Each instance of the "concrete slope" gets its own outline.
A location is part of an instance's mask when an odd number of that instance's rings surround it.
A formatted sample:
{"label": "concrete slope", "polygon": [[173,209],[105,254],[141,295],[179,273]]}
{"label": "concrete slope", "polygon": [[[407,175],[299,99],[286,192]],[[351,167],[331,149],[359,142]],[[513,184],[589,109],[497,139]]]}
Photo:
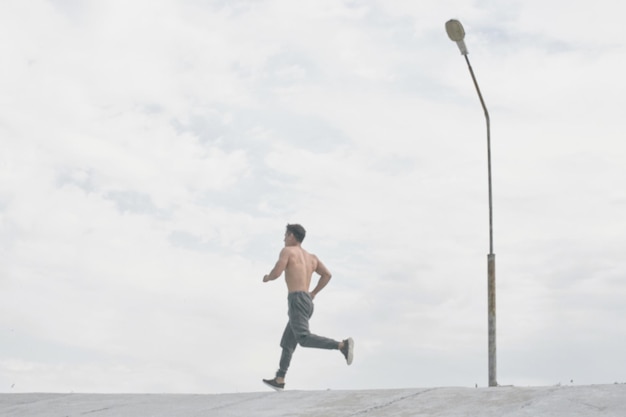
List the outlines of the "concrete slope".
{"label": "concrete slope", "polygon": [[420,416],[465,416],[496,417],[509,416],[576,417],[609,416],[626,417],[626,384],[613,385],[521,388],[513,387],[483,388],[447,388],[347,391],[296,391],[206,395],[136,394],[0,394],[0,417],[73,417],[77,416],[100,417],[188,417],[211,416],[228,417],[232,416],[249,417],[330,417],[365,416],[369,417]]}

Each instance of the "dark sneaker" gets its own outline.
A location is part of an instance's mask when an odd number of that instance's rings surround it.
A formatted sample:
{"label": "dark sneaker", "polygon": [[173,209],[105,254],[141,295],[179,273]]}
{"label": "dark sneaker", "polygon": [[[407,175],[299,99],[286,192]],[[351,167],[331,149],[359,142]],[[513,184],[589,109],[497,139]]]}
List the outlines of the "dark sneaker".
{"label": "dark sneaker", "polygon": [[343,348],[339,349],[344,356],[349,366],[352,362],[353,361],[354,347],[354,342],[352,338],[349,338],[343,341]]}
{"label": "dark sneaker", "polygon": [[282,391],[284,388],[285,387],[285,383],[278,383],[275,378],[269,380],[265,379],[262,380],[263,382],[264,383],[273,389],[277,391]]}

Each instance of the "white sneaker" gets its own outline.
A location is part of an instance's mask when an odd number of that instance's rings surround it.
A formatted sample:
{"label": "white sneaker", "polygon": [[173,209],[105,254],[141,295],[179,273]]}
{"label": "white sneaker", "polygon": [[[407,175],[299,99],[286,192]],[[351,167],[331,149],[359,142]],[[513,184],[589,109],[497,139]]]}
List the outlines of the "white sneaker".
{"label": "white sneaker", "polygon": [[347,364],[349,365],[351,364],[353,360],[354,350],[354,342],[352,338],[351,337],[343,341],[343,349],[339,349],[346,359]]}

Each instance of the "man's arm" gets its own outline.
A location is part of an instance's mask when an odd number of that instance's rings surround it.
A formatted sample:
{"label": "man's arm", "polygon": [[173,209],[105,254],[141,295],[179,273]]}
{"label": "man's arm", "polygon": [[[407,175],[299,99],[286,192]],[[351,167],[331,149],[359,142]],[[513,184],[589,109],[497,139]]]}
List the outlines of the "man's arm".
{"label": "man's arm", "polygon": [[317,267],[315,270],[316,273],[320,275],[320,277],[316,286],[310,294],[313,299],[328,283],[332,277],[331,273],[321,261],[317,258]]}
{"label": "man's arm", "polygon": [[289,257],[289,253],[287,248],[283,248],[279,254],[279,258],[274,267],[269,274],[265,275],[262,282],[266,282],[277,279],[284,271],[287,265]]}

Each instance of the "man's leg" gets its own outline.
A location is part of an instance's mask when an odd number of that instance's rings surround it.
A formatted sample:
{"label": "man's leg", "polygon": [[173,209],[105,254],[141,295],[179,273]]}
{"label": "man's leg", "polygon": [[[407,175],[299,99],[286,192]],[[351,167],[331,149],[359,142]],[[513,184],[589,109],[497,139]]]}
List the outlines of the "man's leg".
{"label": "man's leg", "polygon": [[314,308],[312,300],[308,293],[291,293],[289,301],[289,325],[297,343],[304,347],[326,349],[340,349],[340,342],[332,339],[312,334],[309,329],[309,320],[313,313]]}
{"label": "man's leg", "polygon": [[288,322],[287,324],[280,342],[282,349],[278,372],[277,370],[276,375],[273,379],[263,379],[263,383],[280,392],[285,386],[285,377],[290,364],[293,353],[297,345],[295,337]]}
{"label": "man's leg", "polygon": [[314,307],[312,300],[308,293],[298,293],[291,297],[289,307],[290,325],[296,340],[301,346],[305,347],[327,349],[338,349],[345,358],[348,365],[352,364],[354,351],[354,342],[351,337],[340,342],[332,339],[312,334],[309,329],[309,320],[313,313]]}
{"label": "man's leg", "polygon": [[282,349],[281,357],[279,364],[279,368],[276,374],[276,377],[281,379],[281,383],[282,382],[290,365],[291,359],[294,352],[297,346],[297,342],[295,336],[289,323],[287,323],[281,339],[280,345]]}

